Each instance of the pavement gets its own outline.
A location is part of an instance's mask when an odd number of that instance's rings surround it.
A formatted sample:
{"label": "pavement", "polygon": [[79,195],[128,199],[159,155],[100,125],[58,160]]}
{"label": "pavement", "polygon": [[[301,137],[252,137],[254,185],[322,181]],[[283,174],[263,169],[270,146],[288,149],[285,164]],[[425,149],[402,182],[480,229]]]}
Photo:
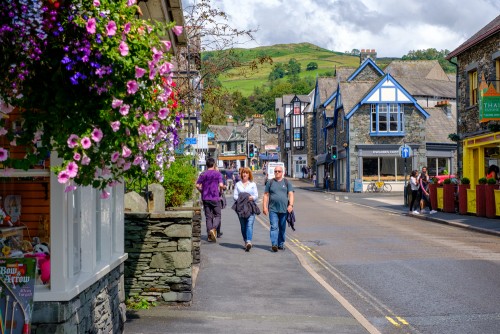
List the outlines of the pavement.
{"label": "pavement", "polygon": [[[215,243],[209,243],[204,234],[201,246],[201,264],[193,268],[193,300],[191,305],[162,305],[139,311],[129,310],[124,332],[128,334],[195,333],[342,333],[349,334],[366,333],[379,334],[378,330],[374,327],[316,273],[309,267],[300,252],[296,251],[293,246],[277,253],[271,252],[267,217],[260,214],[254,225],[253,247],[250,252],[244,252],[238,218],[228,205],[223,211],[222,224],[223,236]],[[500,236],[500,219],[490,219],[473,216],[439,212],[432,214],[411,215],[403,204],[403,193],[360,193],[328,192],[312,186],[311,182],[293,178],[293,185],[304,190],[322,192],[338,200],[409,216],[435,223],[446,224],[482,233]]]}

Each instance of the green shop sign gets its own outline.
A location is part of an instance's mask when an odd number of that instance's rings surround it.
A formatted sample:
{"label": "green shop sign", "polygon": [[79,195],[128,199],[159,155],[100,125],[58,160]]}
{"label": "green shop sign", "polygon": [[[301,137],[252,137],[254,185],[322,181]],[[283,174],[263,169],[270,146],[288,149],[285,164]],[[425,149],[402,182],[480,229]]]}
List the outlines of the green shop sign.
{"label": "green shop sign", "polygon": [[492,84],[490,84],[489,88],[481,92],[479,102],[479,116],[480,122],[484,122],[492,120],[500,120],[500,93],[497,93]]}

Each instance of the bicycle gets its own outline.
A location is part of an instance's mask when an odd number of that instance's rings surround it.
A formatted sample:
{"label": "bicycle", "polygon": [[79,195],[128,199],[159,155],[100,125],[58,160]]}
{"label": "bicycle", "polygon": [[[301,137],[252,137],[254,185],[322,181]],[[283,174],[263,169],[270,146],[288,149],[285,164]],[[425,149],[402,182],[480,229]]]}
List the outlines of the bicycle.
{"label": "bicycle", "polygon": [[392,191],[392,186],[388,183],[386,183],[382,181],[378,181],[376,182],[372,182],[368,184],[366,191],[369,192],[388,192]]}

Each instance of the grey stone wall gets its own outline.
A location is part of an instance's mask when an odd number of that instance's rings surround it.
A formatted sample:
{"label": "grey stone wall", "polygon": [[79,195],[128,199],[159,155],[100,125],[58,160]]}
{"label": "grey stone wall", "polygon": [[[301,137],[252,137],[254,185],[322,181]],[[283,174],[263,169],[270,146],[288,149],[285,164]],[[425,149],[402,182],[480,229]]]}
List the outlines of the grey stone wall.
{"label": "grey stone wall", "polygon": [[185,303],[190,303],[192,299],[192,263],[199,263],[200,257],[201,215],[199,208],[179,208],[179,210],[168,211],[161,213],[125,213],[125,250],[128,254],[128,259],[125,264],[125,291],[127,298],[134,296],[139,296],[150,301]]}
{"label": "grey stone wall", "polygon": [[123,333],[124,324],[126,320],[125,293],[124,292],[124,265],[122,264],[107,275],[71,300],[66,302],[35,302],[33,308],[31,333],[36,334],[50,334],[69,333],[73,334],[96,333]]}

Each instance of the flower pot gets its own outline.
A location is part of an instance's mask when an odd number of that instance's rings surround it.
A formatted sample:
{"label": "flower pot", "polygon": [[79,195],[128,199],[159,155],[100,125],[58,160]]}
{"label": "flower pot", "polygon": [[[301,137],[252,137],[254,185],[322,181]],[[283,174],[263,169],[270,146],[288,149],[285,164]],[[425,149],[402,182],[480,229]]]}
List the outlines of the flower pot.
{"label": "flower pot", "polygon": [[443,187],[443,212],[451,213],[455,213],[455,185],[453,184],[444,184]]}
{"label": "flower pot", "polygon": [[470,189],[470,184],[461,184],[458,186],[459,204],[459,214],[463,215],[467,214],[467,189]]}
{"label": "flower pot", "polygon": [[431,205],[434,210],[438,208],[437,189],[438,185],[436,184],[429,184],[429,192]]}
{"label": "flower pot", "polygon": [[494,192],[495,189],[499,189],[497,185],[492,185],[488,184],[485,188],[485,216],[488,218],[495,218],[496,216],[496,208]]}
{"label": "flower pot", "polygon": [[486,215],[486,201],[485,196],[487,184],[479,184],[477,185],[476,186],[476,215],[479,217],[485,217]]}

